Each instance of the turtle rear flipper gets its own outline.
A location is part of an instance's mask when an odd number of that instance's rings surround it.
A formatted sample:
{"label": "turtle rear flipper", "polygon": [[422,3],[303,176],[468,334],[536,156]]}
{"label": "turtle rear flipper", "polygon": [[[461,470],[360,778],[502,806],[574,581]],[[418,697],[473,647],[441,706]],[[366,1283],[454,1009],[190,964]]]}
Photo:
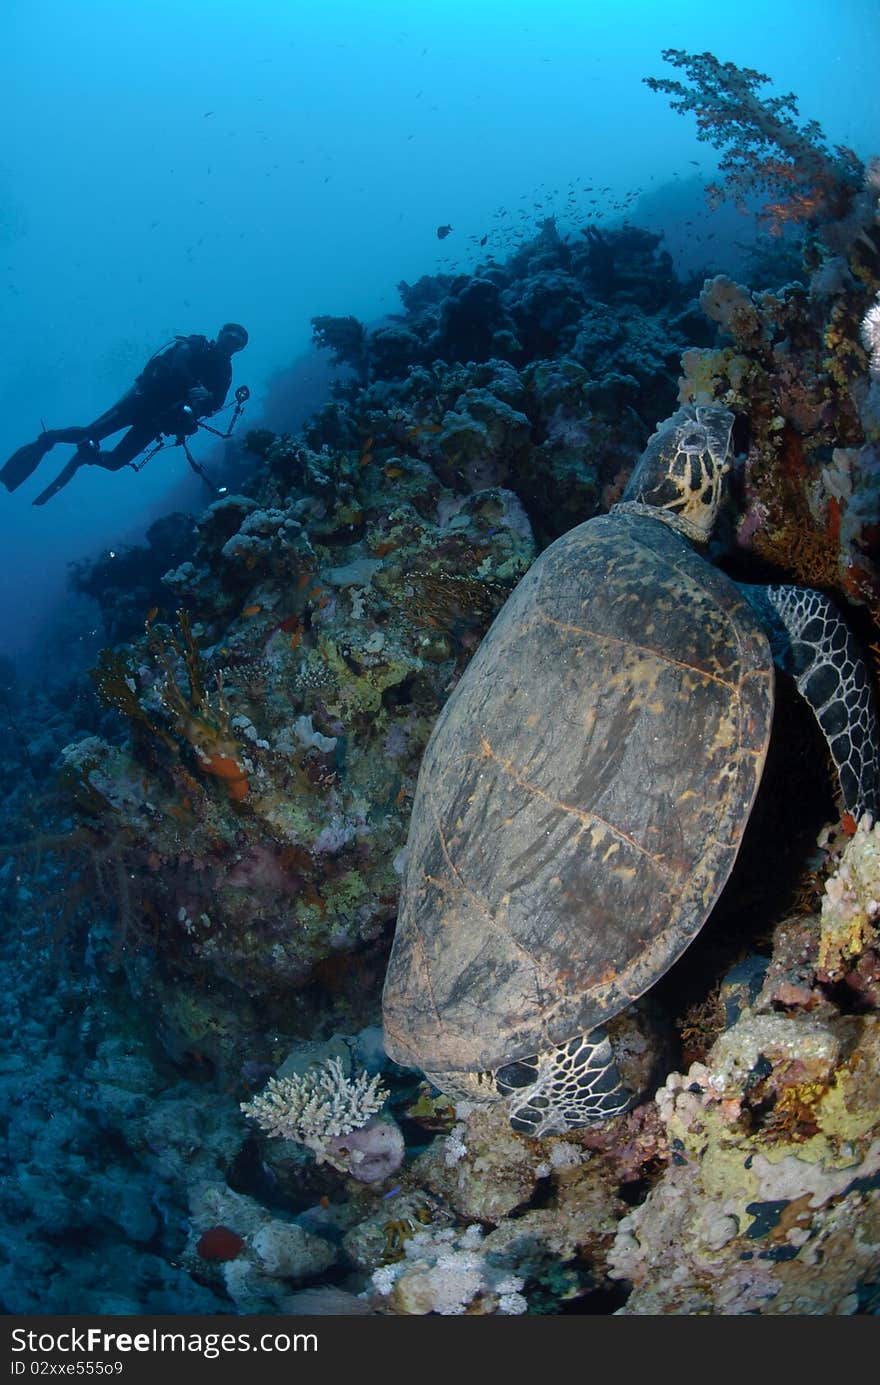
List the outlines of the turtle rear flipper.
{"label": "turtle rear flipper", "polygon": [[743,586],[741,590],[766,626],[775,663],[794,677],[798,690],[810,706],[825,737],[837,771],[846,810],[857,819],[867,811],[877,817],[880,810],[880,729],[873,697],[870,674],[856,639],[829,598],[819,591],[783,585],[765,587]]}
{"label": "turtle rear flipper", "polygon": [[624,1112],[633,1102],[635,1095],[623,1085],[607,1033],[600,1025],[586,1034],[575,1037],[567,1043],[529,1058],[505,1065],[494,1072],[497,1091],[507,1098],[511,1125],[518,1132],[535,1137],[582,1127]]}

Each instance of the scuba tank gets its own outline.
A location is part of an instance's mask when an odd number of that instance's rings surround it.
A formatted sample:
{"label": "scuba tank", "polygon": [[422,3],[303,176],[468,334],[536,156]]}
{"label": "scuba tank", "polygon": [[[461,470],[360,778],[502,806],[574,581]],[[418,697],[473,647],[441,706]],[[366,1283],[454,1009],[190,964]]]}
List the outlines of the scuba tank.
{"label": "scuba tank", "polygon": [[170,358],[175,348],[184,343],[190,344],[197,351],[207,350],[209,340],[201,334],[188,335],[177,335],[154,352],[135,381],[135,385],[142,393],[149,394],[166,383],[171,377],[172,370]]}

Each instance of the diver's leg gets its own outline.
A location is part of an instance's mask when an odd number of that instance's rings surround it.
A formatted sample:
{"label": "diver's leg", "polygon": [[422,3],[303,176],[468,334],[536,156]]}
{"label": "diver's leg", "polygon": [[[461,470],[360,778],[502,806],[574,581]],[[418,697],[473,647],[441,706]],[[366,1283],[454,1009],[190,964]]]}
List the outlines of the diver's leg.
{"label": "diver's leg", "polygon": [[80,464],[95,464],[113,470],[117,469],[116,465],[109,463],[106,459],[113,456],[116,449],[112,449],[109,453],[102,453],[99,445],[102,440],[137,422],[137,402],[132,390],[118,401],[89,425],[80,431],[80,437],[68,439],[77,442]]}
{"label": "diver's leg", "polygon": [[37,441],[47,450],[58,443],[72,443],[78,445],[85,442],[97,443],[109,436],[136,422],[138,397],[135,391],[130,391],[89,425],[45,430]]}
{"label": "diver's leg", "polygon": [[87,435],[79,441],[75,454],[68,462],[54,482],[32,502],[36,505],[42,505],[52,498],[69,482],[81,465],[96,465],[111,471],[119,470],[148,445],[155,435],[155,427],[149,424],[139,423],[129,428],[115,448],[105,454],[98,446],[98,439],[120,430],[126,423],[119,418],[119,406],[110,411],[88,429],[81,431]]}
{"label": "diver's leg", "polygon": [[89,460],[107,470],[116,471],[131,463],[135,457],[149,446],[157,436],[155,422],[135,423],[125,434],[118,444],[108,452],[102,452]]}
{"label": "diver's leg", "polygon": [[60,443],[80,444],[89,442],[96,443],[129,425],[134,421],[128,396],[126,396],[89,425],[47,430],[42,433],[38,441],[48,448]]}
{"label": "diver's leg", "polygon": [[[136,425],[129,430],[113,450],[107,453],[101,452],[94,440],[90,437],[79,444],[76,452],[53,483],[31,503],[42,506],[56,495],[72,478],[81,465],[97,465],[110,471],[117,471],[126,465],[154,439],[155,429],[150,425]],[[118,427],[113,427],[111,431],[118,431]]]}
{"label": "diver's leg", "polygon": [[[143,410],[143,400],[136,388],[132,388],[109,409],[88,425],[44,430],[34,442],[21,448],[11,456],[0,471],[0,481],[11,491],[17,489],[33,472],[50,449],[60,443],[77,444],[77,455],[69,461],[54,483],[32,503],[42,505],[67,483],[80,465],[91,461],[104,466],[98,446],[101,440],[132,425],[137,425]],[[107,469],[114,470],[123,465],[147,443],[141,443],[129,455],[121,454],[121,459],[111,464]],[[128,436],[118,445],[123,448]],[[113,456],[117,449],[108,455]]]}
{"label": "diver's leg", "polygon": [[[35,441],[20,448],[9,458],[0,471],[0,480],[10,492],[16,490],[32,474],[49,450],[57,444],[70,443],[94,454],[97,442],[136,422],[140,397],[135,390],[131,390],[89,425],[44,430]],[[60,484],[55,483],[33,503],[43,504],[67,482],[58,477]],[[71,472],[72,458],[61,474],[69,480],[76,467]],[[76,465],[92,458],[84,454]]]}
{"label": "diver's leg", "polygon": [[59,429],[52,429],[44,431],[38,440],[46,444],[47,449],[59,443],[79,443],[88,436],[88,428],[78,426]]}
{"label": "diver's leg", "polygon": [[83,430],[79,438],[69,439],[77,442],[84,439],[97,443],[117,432],[137,423],[143,410],[143,402],[137,391],[133,388]]}

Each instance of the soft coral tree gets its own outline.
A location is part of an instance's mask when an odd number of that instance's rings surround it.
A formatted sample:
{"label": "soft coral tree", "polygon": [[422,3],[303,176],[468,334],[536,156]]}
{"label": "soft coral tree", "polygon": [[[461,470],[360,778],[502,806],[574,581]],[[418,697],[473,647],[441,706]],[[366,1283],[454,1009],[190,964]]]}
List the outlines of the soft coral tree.
{"label": "soft coral tree", "polygon": [[768,198],[759,215],[770,223],[771,231],[778,234],[786,223],[809,223],[842,217],[862,184],[865,169],[856,155],[844,146],[830,147],[819,125],[814,119],[799,126],[795,95],[761,96],[758,91],[772,79],[758,71],[718,61],[711,53],[689,54],[682,50],[666,49],[661,56],[674,67],[683,70],[689,84],[670,78],[644,78],[650,89],[668,94],[674,111],[695,113],[699,139],[724,152],[719,161],[720,182],[709,185],[709,194],[717,201],[731,196],[742,209],[754,195]]}

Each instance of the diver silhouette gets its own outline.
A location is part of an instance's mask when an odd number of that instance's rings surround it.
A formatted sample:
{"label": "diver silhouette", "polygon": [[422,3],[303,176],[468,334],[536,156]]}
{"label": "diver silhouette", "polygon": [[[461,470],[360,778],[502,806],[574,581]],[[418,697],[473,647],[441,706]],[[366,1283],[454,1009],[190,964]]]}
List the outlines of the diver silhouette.
{"label": "diver silhouette", "polygon": [[[231,356],[248,345],[248,332],[241,326],[230,322],[222,327],[214,342],[201,335],[179,336],[152,356],[127,393],[88,426],[44,430],[36,440],[18,449],[0,470],[0,480],[12,493],[32,474],[48,451],[58,443],[76,443],[76,451],[55,480],[32,503],[42,506],[68,484],[81,465],[96,465],[113,472],[133,463],[133,459],[164,434],[176,434],[193,463],[183,440],[195,432],[201,418],[211,416],[223,407],[232,379]],[[128,430],[111,451],[101,451],[99,442],[124,428]]]}

